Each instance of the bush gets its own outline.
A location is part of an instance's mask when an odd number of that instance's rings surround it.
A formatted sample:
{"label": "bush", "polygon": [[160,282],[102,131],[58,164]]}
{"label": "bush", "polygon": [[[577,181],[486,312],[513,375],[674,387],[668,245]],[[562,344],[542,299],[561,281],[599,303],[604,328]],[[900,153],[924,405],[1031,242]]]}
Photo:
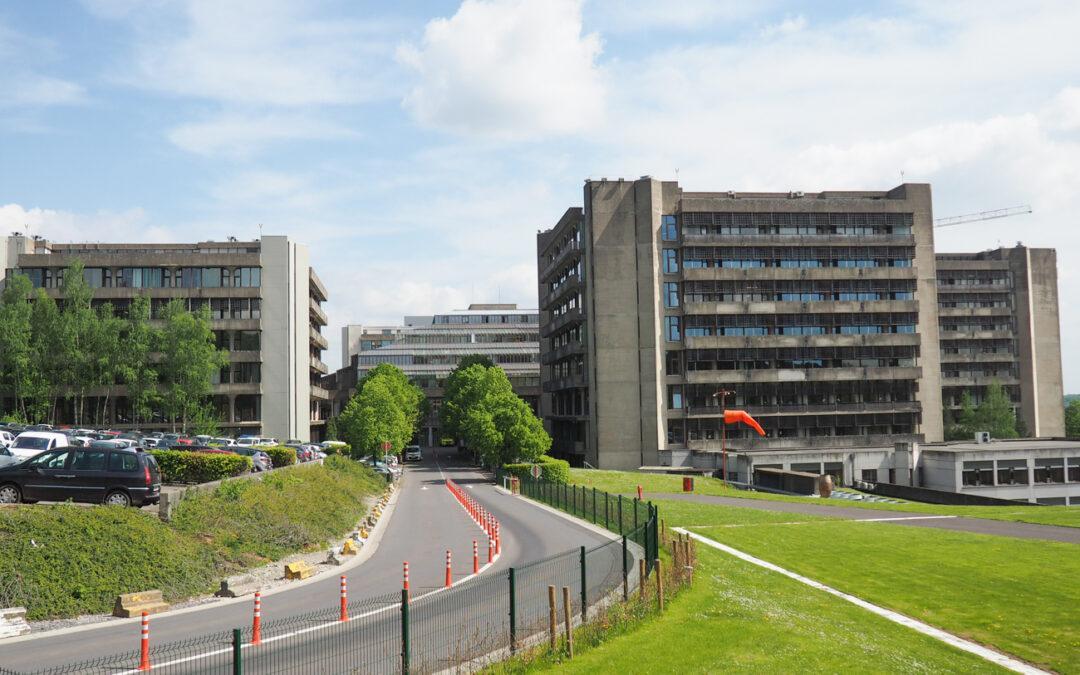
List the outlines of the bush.
{"label": "bush", "polygon": [[252,469],[252,460],[248,457],[232,454],[207,453],[177,450],[152,450],[151,453],[156,459],[162,474],[162,482],[183,483],[203,483],[237,476]]}
{"label": "bush", "polygon": [[128,508],[98,506],[89,508],[69,505],[40,506],[0,509],[0,607],[26,606],[28,619],[37,620],[110,612],[117,595],[151,589],[162,589],[166,601],[172,602],[211,590],[215,576],[212,554],[196,540],[174,531],[154,515]]}
{"label": "bush", "polygon": [[267,453],[270,457],[274,468],[278,468],[295,464],[297,462],[296,449],[285,446],[274,446],[264,447],[260,446],[258,449]]}
{"label": "bush", "polygon": [[[569,462],[542,455],[536,463],[540,465],[542,470],[541,479],[546,481],[565,484],[569,483]],[[531,479],[531,473],[532,463],[504,464],[503,470],[522,479]]]}
{"label": "bush", "polygon": [[321,448],[322,452],[329,456],[334,455],[340,455],[346,457],[351,456],[352,450],[348,444],[342,445],[333,445]]}

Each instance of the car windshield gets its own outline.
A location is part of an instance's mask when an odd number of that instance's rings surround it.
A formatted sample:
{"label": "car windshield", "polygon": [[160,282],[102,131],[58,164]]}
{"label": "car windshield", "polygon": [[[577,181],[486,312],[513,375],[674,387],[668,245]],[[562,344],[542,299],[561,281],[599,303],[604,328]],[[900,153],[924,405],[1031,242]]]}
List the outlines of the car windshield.
{"label": "car windshield", "polygon": [[48,448],[50,440],[49,438],[35,437],[27,437],[21,436],[16,439],[12,447],[19,449],[44,450]]}

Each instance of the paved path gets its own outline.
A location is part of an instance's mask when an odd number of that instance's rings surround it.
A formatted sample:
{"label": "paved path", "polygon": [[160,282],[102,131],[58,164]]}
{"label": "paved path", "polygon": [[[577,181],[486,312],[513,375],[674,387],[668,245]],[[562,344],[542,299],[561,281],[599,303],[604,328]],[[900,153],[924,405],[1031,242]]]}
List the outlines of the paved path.
{"label": "paved path", "polygon": [[853,520],[870,520],[899,525],[949,530],[992,535],[1080,544],[1080,528],[965,517],[944,517],[940,515],[877,509],[872,510],[852,507],[811,504],[680,493],[647,493],[647,498],[677,500],[804,515],[828,516]]}
{"label": "paved path", "polygon": [[[396,507],[376,551],[367,562],[346,572],[350,600],[401,593],[402,561],[409,560],[411,589],[416,594],[443,586],[446,549],[452,550],[456,579],[471,573],[472,539],[483,541],[483,533],[446,489],[443,477],[450,477],[467,489],[501,521],[502,556],[484,575],[496,575],[502,570],[584,545],[592,546],[609,540],[601,535],[495,489],[484,475],[457,462],[453,449],[427,450],[423,464],[407,465]],[[138,622],[120,620],[97,624],[91,628],[0,643],[0,667],[16,671],[40,669],[138,649]],[[251,597],[242,602],[209,604],[193,612],[156,614],[151,621],[152,640],[158,644],[251,625]],[[334,575],[302,587],[272,592],[264,596],[262,609],[263,623],[338,606],[339,578]]]}

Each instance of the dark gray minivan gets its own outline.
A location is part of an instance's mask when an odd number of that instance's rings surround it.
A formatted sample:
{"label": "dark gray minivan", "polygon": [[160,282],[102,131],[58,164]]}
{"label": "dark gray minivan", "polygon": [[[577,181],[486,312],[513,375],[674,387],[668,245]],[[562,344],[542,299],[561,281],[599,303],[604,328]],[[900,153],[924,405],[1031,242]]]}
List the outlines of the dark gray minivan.
{"label": "dark gray minivan", "polygon": [[117,441],[96,441],[88,447],[65,447],[43,452],[17,464],[0,467],[0,503],[33,503],[39,501],[74,501],[126,506],[157,503],[160,498],[161,481],[159,468],[153,456],[138,448],[126,447]]}

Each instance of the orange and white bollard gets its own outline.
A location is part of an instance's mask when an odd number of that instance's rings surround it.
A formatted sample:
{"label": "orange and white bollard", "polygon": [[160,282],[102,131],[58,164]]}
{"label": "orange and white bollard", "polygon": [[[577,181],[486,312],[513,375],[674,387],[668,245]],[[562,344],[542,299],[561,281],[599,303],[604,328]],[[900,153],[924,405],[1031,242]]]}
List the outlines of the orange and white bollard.
{"label": "orange and white bollard", "polygon": [[474,539],[472,543],[473,545],[473,573],[474,575],[479,573],[479,562],[478,545],[477,540]]}
{"label": "orange and white bollard", "polygon": [[643,490],[641,485],[637,485],[637,497],[639,501],[643,501]]}
{"label": "orange and white bollard", "polygon": [[251,645],[257,645],[261,643],[261,592],[256,590],[254,598],[254,612],[252,634]]}
{"label": "orange and white bollard", "polygon": [[496,523],[495,530],[495,538],[496,554],[499,555],[501,554],[501,540],[500,529],[498,523]]}
{"label": "orange and white bollard", "polygon": [[488,552],[487,561],[489,564],[493,562],[494,556],[494,538],[489,536],[488,541]]}
{"label": "orange and white bollard", "polygon": [[404,561],[403,566],[403,588],[407,593],[407,598],[410,597],[409,590],[409,565],[408,561]]}
{"label": "orange and white bollard", "polygon": [[347,605],[347,583],[345,575],[340,575],[340,621],[344,622],[349,620],[348,618]]}
{"label": "orange and white bollard", "polygon": [[139,671],[149,671],[151,667],[149,655],[149,621],[147,612],[142,612],[141,631],[140,658]]}
{"label": "orange and white bollard", "polygon": [[448,588],[452,586],[452,576],[451,555],[451,551],[447,549],[446,554],[445,586]]}

